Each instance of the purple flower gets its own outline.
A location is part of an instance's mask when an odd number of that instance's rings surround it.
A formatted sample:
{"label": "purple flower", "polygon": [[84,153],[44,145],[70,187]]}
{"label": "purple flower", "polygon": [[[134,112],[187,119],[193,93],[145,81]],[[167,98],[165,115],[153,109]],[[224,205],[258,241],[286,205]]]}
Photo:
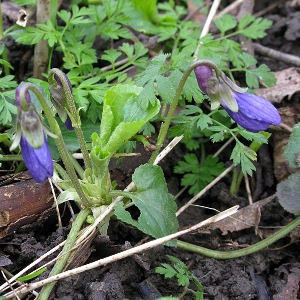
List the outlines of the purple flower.
{"label": "purple flower", "polygon": [[201,90],[210,97],[212,104],[212,109],[216,108],[221,104],[231,118],[239,125],[249,131],[256,132],[267,129],[271,125],[279,126],[281,118],[276,108],[267,100],[258,96],[244,92],[244,90],[237,86],[222,73],[218,78],[211,66],[203,64],[195,68],[195,73],[198,84]]}
{"label": "purple flower", "polygon": [[45,133],[47,131],[43,126],[40,117],[36,111],[34,106],[31,102],[29,93],[25,84],[19,86],[16,90],[16,101],[18,109],[16,132],[13,143],[10,148],[11,151],[15,149],[19,145],[20,145],[24,161],[26,166],[34,180],[39,183],[44,181],[48,178],[53,176],[53,171],[54,169],[50,150]]}
{"label": "purple flower", "polygon": [[53,168],[54,170],[50,149],[45,135],[44,138],[44,144],[39,148],[33,148],[26,139],[22,133],[20,144],[24,161],[27,168],[29,172],[33,178],[38,184],[53,176]]}
{"label": "purple flower", "polygon": [[236,100],[239,108],[238,112],[233,112],[227,107],[225,103],[221,103],[221,104],[232,119],[239,125],[247,130],[252,132],[256,132],[268,129],[269,126],[272,125],[278,126],[281,122],[281,118],[277,110],[270,102],[263,98],[252,94],[246,93],[238,93],[234,92],[234,97]]}

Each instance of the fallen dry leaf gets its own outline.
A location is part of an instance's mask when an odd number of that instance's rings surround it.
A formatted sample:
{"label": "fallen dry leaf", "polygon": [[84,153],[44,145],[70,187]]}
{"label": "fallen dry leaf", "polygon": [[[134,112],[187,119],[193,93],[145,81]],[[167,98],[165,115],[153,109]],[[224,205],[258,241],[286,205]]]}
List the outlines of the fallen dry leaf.
{"label": "fallen dry leaf", "polygon": [[188,1],[188,8],[189,18],[190,20],[200,24],[204,24],[207,17],[207,16],[200,11],[199,7],[196,6],[192,1]]}
{"label": "fallen dry leaf", "polygon": [[280,103],[285,97],[291,98],[295,93],[300,92],[300,68],[296,68],[292,67],[292,68],[285,69],[274,73],[277,80],[277,82],[275,86],[268,88],[256,89],[256,94],[267,99],[273,103]]}
{"label": "fallen dry leaf", "polygon": [[221,230],[223,235],[226,235],[229,231],[231,232],[238,231],[255,226],[256,230],[260,221],[261,213],[260,209],[264,206],[272,201],[275,197],[275,194],[265,199],[258,201],[253,204],[243,208],[239,210],[234,214],[228,218],[219,221],[210,225],[208,229],[210,230],[219,229]]}

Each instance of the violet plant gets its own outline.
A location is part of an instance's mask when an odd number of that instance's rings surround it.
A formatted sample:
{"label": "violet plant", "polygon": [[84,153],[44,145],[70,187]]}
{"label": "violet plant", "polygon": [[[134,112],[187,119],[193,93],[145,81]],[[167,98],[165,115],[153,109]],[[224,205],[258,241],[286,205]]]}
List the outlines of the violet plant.
{"label": "violet plant", "polygon": [[[119,196],[129,199],[140,210],[141,216],[136,221],[126,210],[127,202],[120,202],[115,205],[114,215],[119,219],[136,227],[144,232],[157,238],[176,232],[178,227],[174,197],[168,191],[162,170],[153,164],[162,146],[162,142],[166,137],[172,117],[185,84],[193,70],[196,70],[196,75],[202,89],[212,96],[212,105],[217,107],[222,104],[228,106],[238,114],[240,109],[243,113],[243,103],[235,102],[235,92],[231,92],[232,84],[212,61],[199,60],[192,63],[190,67],[184,73],[178,86],[167,117],[161,128],[156,146],[149,163],[138,167],[133,174],[133,181],[136,187],[134,192],[119,191],[111,183],[108,165],[111,158],[123,144],[137,133],[147,121],[157,115],[161,106],[157,100],[145,108],[140,105],[138,97],[143,88],[132,85],[117,85],[109,90],[105,95],[100,131],[92,135],[92,149],[88,151],[82,132],[79,111],[75,106],[70,83],[67,76],[58,69],[51,69],[48,76],[50,95],[64,122],[69,118],[76,132],[83,155],[85,167],[82,178],[78,178],[74,166],[64,142],[59,126],[44,96],[36,85],[29,83],[23,83],[16,89],[16,100],[18,107],[17,130],[14,140],[13,148],[20,143],[24,160],[29,171],[36,181],[40,182],[52,176],[53,167],[45,132],[41,119],[30,100],[30,93],[34,94],[40,103],[50,126],[51,134],[54,138],[62,160],[67,172],[62,172],[57,167],[54,179],[60,187],[64,190],[58,198],[58,203],[74,199],[82,209],[74,222],[62,255],[58,260],[51,272],[50,276],[62,271],[69,255],[69,251],[74,243],[78,232],[84,221],[91,213],[95,219],[103,213],[112,200]],[[270,115],[275,119],[275,125],[281,120],[276,109],[271,108],[259,117],[262,124],[268,122]],[[41,299],[47,299],[54,283],[43,286],[41,293]],[[106,234],[109,218],[105,218],[98,227],[101,234]],[[202,75],[199,70],[201,66],[206,66]],[[215,72],[206,72],[208,66]],[[212,92],[210,82],[214,83]],[[258,118],[254,118],[254,122],[258,123]],[[260,98],[259,103],[266,100]],[[240,125],[245,126],[242,121]]]}
{"label": "violet plant", "polygon": [[[225,65],[231,61],[236,70],[245,72],[248,86],[254,87],[260,77],[272,84],[271,75],[267,69],[251,71],[248,67],[253,63],[232,40],[225,38],[226,31],[238,27],[234,34],[252,35],[255,30],[262,36],[269,23],[251,16],[245,17],[239,24],[231,18],[223,17],[215,22],[222,34],[219,40],[209,36],[201,40],[202,46],[198,56],[210,59],[192,61],[192,54],[198,41],[199,32],[195,23],[185,24],[179,20],[184,11],[178,8],[173,9],[164,3],[167,17],[172,16],[172,23],[147,24],[147,31],[158,34],[160,43],[172,40],[171,48],[163,49],[172,53],[158,55],[146,66],[145,55],[148,51],[140,42],[133,45],[124,42],[118,50],[107,50],[100,58],[110,62],[112,67],[102,70],[93,65],[98,61],[92,45],[96,36],[107,36],[113,39],[130,35],[124,28],[118,27],[116,36],[103,26],[96,29],[90,24],[109,24],[130,26],[126,9],[122,12],[125,2],[104,1],[104,5],[83,7],[73,6],[72,12],[60,11],[59,16],[64,24],[59,26],[48,22],[35,28],[27,28],[15,35],[17,41],[30,44],[46,39],[52,50],[62,52],[65,70],[69,70],[68,76],[58,69],[50,69],[48,75],[48,85],[53,107],[49,106],[44,94],[37,85],[30,83],[21,84],[15,93],[18,109],[17,125],[14,146],[19,142],[26,166],[37,183],[52,177],[53,169],[45,134],[50,131],[65,169],[54,163],[54,179],[63,191],[58,198],[58,204],[73,199],[82,209],[75,220],[62,256],[50,274],[54,275],[61,271],[64,267],[79,230],[88,217],[97,218],[118,197],[125,197],[126,201],[117,203],[114,213],[119,219],[156,238],[175,232],[178,228],[175,199],[168,191],[162,169],[153,165],[168,134],[175,136],[186,132],[187,128],[205,135],[207,131],[213,143],[222,141],[229,136],[234,137],[236,144],[231,157],[235,165],[241,164],[243,172],[251,174],[254,169],[252,162],[256,157],[256,152],[237,139],[236,133],[251,141],[268,142],[263,134],[256,132],[280,123],[278,112],[268,101],[248,93],[238,87],[223,74],[222,69],[233,79],[231,70]],[[133,192],[119,191],[111,181],[108,166],[113,156],[137,133],[154,133],[154,128],[148,121],[158,116],[164,120],[159,132],[156,148],[147,164],[141,166],[134,171],[133,178],[136,188]],[[74,161],[64,140],[62,132],[54,115],[55,110],[64,124],[76,132],[79,148],[83,156],[84,168]],[[173,118],[175,110],[179,104],[184,105],[188,102],[202,103],[206,98],[201,91],[210,98],[212,111],[206,115],[197,105],[186,106],[181,115],[182,119]],[[83,120],[99,121],[99,110],[103,110],[100,127],[91,137],[91,145],[87,145],[83,132]],[[42,125],[43,119],[36,111],[31,101],[32,95],[38,99],[50,128],[49,130]],[[140,67],[145,70],[130,81],[124,73],[131,65]],[[125,209],[133,203],[141,212],[137,221]],[[227,115],[224,125],[217,116],[226,116],[226,111],[241,127],[232,128],[232,123]],[[97,226],[101,234],[106,234],[109,217]],[[45,300],[52,286],[46,286],[42,293]],[[119,66],[117,60],[122,54],[127,60]],[[44,81],[31,80],[42,86],[47,87]],[[172,119],[180,125],[170,128]],[[88,28],[94,28],[91,35],[86,34]],[[37,174],[39,169],[47,170],[41,174]],[[96,12],[102,12],[99,18]],[[35,142],[35,133],[39,134]],[[111,84],[117,79],[118,84]],[[258,111],[262,107],[268,109]],[[192,75],[195,70],[196,78]]]}

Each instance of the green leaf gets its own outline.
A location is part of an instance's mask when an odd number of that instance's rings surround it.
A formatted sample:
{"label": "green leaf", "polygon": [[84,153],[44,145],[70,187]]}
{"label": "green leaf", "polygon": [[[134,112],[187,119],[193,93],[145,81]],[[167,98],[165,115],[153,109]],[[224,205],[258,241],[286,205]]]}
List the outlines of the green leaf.
{"label": "green leaf", "polygon": [[156,78],[158,92],[162,99],[165,103],[170,104],[172,101],[175,95],[175,89],[172,83],[169,78],[159,75]]}
{"label": "green leaf", "polygon": [[170,265],[165,263],[164,263],[160,265],[162,266],[160,267],[156,267],[155,270],[156,273],[163,275],[167,278],[173,278],[177,273],[175,269]]}
{"label": "green leaf", "polygon": [[0,89],[6,89],[13,88],[17,87],[17,83],[14,79],[13,81],[14,77],[13,75],[9,75],[5,76],[1,78],[0,79]]}
{"label": "green leaf", "polygon": [[154,85],[154,80],[149,80],[145,85],[143,89],[139,95],[139,100],[141,104],[143,107],[147,107],[149,104],[153,105],[157,102],[157,98],[155,94]]}
{"label": "green leaf", "polygon": [[206,116],[203,112],[199,117],[197,123],[197,127],[198,127],[202,130],[207,129],[209,126],[209,124],[213,124],[213,120],[207,115]]}
{"label": "green leaf", "polygon": [[13,115],[16,115],[17,113],[17,107],[9,102],[9,99],[6,97],[0,92],[0,123],[5,124],[11,123]]}
{"label": "green leaf", "polygon": [[276,83],[276,79],[274,75],[266,65],[262,64],[258,68],[251,70],[253,69],[247,69],[246,72],[246,81],[247,85],[251,88],[258,88],[259,86],[259,80],[262,80],[266,85],[270,87],[274,85]]}
{"label": "green leaf", "polygon": [[178,230],[178,221],[175,214],[176,212],[176,204],[173,196],[168,193],[167,187],[163,172],[160,167],[149,164],[145,164],[136,169],[133,175],[133,182],[135,183],[137,190],[132,193],[128,193],[128,195],[136,205],[140,211],[140,215],[137,221],[133,219],[129,213],[125,210],[122,203],[118,203],[115,209],[115,213],[118,219],[134,226],[145,233],[157,238],[172,234]]}
{"label": "green leaf", "polygon": [[261,133],[257,132],[259,133],[250,132],[242,128],[238,130],[239,134],[240,134],[246,139],[250,141],[255,141],[262,144],[267,144],[268,142],[268,136],[264,135],[266,134]]}
{"label": "green leaf", "polygon": [[[82,203],[82,202],[75,189],[73,188],[69,188],[69,189],[62,191],[59,195],[57,199],[57,203],[60,204],[61,204],[67,201],[74,201],[78,203],[80,206]],[[69,181],[67,182],[62,182],[62,184],[61,186],[61,182],[58,182],[59,186],[62,188],[62,185],[70,184],[72,183]]]}
{"label": "green leaf", "polygon": [[45,272],[48,269],[45,267],[41,268],[40,270],[36,271],[24,276],[20,277],[17,278],[17,281],[27,281],[33,279],[37,277],[41,274]]}
{"label": "green leaf", "polygon": [[151,22],[155,23],[159,21],[159,17],[157,7],[157,0],[149,0],[145,1],[135,0],[131,0],[134,5],[135,9],[139,11],[145,19]]}
{"label": "green leaf", "polygon": [[222,34],[223,36],[225,32],[230,30],[236,27],[237,23],[237,22],[234,16],[227,14],[223,14],[222,16],[214,20],[214,22],[215,24]]}
{"label": "green leaf", "polygon": [[266,30],[270,28],[272,25],[272,21],[267,19],[261,18],[257,18],[257,19],[253,16],[248,14],[243,16],[240,20],[238,27],[240,34],[241,34],[249,38],[254,39],[262,38],[266,36]]}
{"label": "green leaf", "polygon": [[300,214],[300,191],[299,187],[300,183],[300,172],[291,175],[286,179],[278,184],[277,187],[277,196],[282,207],[289,212],[298,215]]}
{"label": "green leaf", "polygon": [[225,39],[222,43],[222,44],[224,47],[225,51],[228,55],[229,60],[232,62],[233,66],[238,68],[243,66],[243,62],[240,56],[242,51],[240,44],[235,41],[229,39]]}
{"label": "green leaf", "polygon": [[164,74],[163,69],[165,65],[165,62],[169,55],[167,54],[161,54],[152,59],[152,60],[146,70],[140,74],[137,81],[137,85],[142,86],[148,82],[149,81],[153,80],[156,76],[162,74],[163,72]]}
{"label": "green leaf", "polygon": [[299,123],[294,126],[292,134],[290,136],[288,143],[284,152],[284,155],[289,164],[290,168],[298,168],[300,165],[300,123]]}
{"label": "green leaf", "polygon": [[243,173],[248,173],[251,177],[253,172],[256,169],[252,161],[256,160],[256,152],[252,150],[248,147],[239,142],[237,142],[232,152],[230,159],[232,159],[235,166],[236,165],[241,164],[241,168]]}
{"label": "green leaf", "polygon": [[102,149],[106,149],[111,154],[115,153],[120,146],[126,141],[128,140],[142,128],[145,124],[148,121],[157,114],[161,106],[157,100],[154,105],[150,105],[145,108],[139,104],[138,97],[142,89],[143,88],[132,85],[117,85],[107,91],[104,97],[104,104],[100,132],[100,138],[99,142]]}
{"label": "green leaf", "polygon": [[251,66],[255,65],[257,62],[257,60],[251,55],[245,52],[244,51],[241,55],[240,53],[240,58],[243,62],[245,68],[249,68]]}
{"label": "green leaf", "polygon": [[122,54],[122,53],[114,49],[110,49],[108,50],[104,50],[105,54],[102,55],[101,58],[103,60],[109,61],[112,65],[114,65],[118,57],[119,58]]}
{"label": "green leaf", "polygon": [[184,156],[184,161],[179,161],[177,166],[175,166],[174,171],[175,173],[184,174],[181,183],[183,186],[187,186],[192,187],[188,190],[192,194],[197,194],[201,190],[216,177],[222,173],[225,169],[223,162],[218,162],[218,158],[210,155],[206,157],[202,163],[199,163],[197,156],[194,154],[188,154]]}

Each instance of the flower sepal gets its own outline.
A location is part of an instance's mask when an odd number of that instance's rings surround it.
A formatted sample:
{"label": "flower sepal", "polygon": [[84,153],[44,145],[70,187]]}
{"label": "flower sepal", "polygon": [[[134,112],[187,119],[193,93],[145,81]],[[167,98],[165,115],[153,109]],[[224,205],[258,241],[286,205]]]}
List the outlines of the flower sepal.
{"label": "flower sepal", "polygon": [[22,133],[31,147],[36,149],[42,147],[44,143],[44,129],[41,121],[33,105],[30,105],[28,111],[20,111],[19,119],[21,130]]}

